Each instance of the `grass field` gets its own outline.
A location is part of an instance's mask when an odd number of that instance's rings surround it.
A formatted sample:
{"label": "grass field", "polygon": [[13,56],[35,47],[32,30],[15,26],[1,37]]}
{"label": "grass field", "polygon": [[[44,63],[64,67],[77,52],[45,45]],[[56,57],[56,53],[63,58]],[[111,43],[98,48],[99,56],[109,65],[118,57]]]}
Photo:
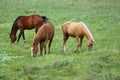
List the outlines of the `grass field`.
{"label": "grass field", "polygon": [[[120,0],[1,0],[0,3],[0,80],[120,80]],[[55,34],[53,42],[51,48],[51,53],[50,55],[46,55],[40,56],[39,51],[35,58],[31,57],[30,48],[35,34],[34,30],[26,30],[25,33],[26,38],[26,42],[27,43],[23,44],[22,39],[22,37],[19,43],[16,42],[13,44],[10,43],[9,34],[8,34],[10,31],[13,23],[17,16],[22,15],[30,15],[32,14],[38,14],[49,17],[49,22],[50,21],[54,24],[55,28]],[[70,38],[66,44],[67,50],[66,54],[62,52],[62,38],[63,38],[62,34],[61,25],[67,21],[73,21],[78,22],[82,21],[87,25],[91,32],[95,40],[95,43],[92,52],[88,52],[86,42],[86,38],[84,38],[82,47],[82,51],[79,53],[73,53],[72,51],[76,46],[76,40],[72,38]]]}

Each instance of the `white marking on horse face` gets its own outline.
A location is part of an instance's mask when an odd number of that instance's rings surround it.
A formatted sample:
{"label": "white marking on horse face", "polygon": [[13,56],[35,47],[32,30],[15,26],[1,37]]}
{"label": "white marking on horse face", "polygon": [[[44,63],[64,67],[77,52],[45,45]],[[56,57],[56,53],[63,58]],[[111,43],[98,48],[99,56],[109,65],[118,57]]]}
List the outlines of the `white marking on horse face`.
{"label": "white marking on horse face", "polygon": [[33,47],[31,47],[31,55],[33,58]]}

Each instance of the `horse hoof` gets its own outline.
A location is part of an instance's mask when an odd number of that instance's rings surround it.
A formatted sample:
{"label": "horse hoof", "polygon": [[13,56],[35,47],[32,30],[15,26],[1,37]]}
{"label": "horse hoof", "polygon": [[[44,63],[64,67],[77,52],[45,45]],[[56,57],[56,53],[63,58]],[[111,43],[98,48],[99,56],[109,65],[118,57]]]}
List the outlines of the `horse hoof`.
{"label": "horse hoof", "polygon": [[82,51],[79,50],[73,50],[73,53],[80,52]]}
{"label": "horse hoof", "polygon": [[26,43],[25,39],[23,42],[24,43]]}
{"label": "horse hoof", "polygon": [[73,50],[74,53],[78,51],[77,50]]}

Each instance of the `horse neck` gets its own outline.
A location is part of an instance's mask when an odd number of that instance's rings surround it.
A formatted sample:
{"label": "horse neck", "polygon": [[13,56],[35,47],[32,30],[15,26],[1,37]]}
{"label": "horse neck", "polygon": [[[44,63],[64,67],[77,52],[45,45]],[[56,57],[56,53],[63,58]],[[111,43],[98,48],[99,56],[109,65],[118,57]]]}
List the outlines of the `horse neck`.
{"label": "horse neck", "polygon": [[37,38],[36,36],[33,43],[37,46],[38,46],[39,40],[38,36]]}
{"label": "horse neck", "polygon": [[92,33],[86,32],[85,31],[85,35],[88,40],[94,40],[91,34]]}
{"label": "horse neck", "polygon": [[34,44],[37,45],[38,45],[38,44],[40,41],[42,33],[38,30],[38,31],[34,39]]}
{"label": "horse neck", "polygon": [[12,27],[11,32],[12,34],[16,35],[17,31],[18,31],[18,27],[16,23],[14,23]]}
{"label": "horse neck", "polygon": [[94,39],[91,33],[85,24],[82,22],[84,30],[85,31],[83,31],[85,35],[88,40],[93,40],[94,42]]}

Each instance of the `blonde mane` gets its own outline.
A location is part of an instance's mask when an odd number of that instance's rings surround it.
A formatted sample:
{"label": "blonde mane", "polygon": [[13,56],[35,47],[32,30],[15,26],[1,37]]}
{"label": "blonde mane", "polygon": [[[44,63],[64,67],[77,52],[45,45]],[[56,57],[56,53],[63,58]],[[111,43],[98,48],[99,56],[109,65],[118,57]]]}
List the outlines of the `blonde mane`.
{"label": "blonde mane", "polygon": [[89,33],[92,40],[94,41],[94,39],[92,35],[87,26],[86,26],[84,22],[80,22],[83,26],[88,32]]}

